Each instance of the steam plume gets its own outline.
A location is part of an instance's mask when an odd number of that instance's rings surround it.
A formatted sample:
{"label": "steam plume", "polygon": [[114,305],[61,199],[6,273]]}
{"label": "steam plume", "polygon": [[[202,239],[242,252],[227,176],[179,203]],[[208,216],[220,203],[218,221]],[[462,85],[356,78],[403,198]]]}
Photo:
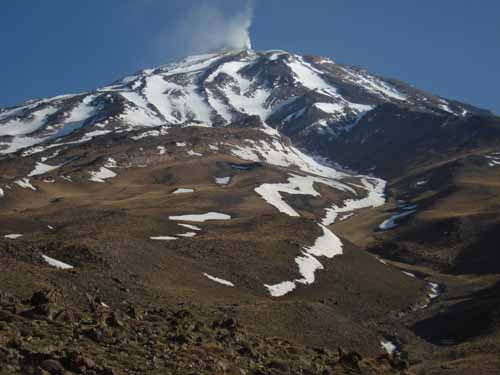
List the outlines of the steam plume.
{"label": "steam plume", "polygon": [[193,8],[185,18],[179,22],[173,34],[175,43],[177,46],[177,52],[185,54],[201,53],[208,52],[225,48],[230,49],[251,49],[251,41],[249,31],[252,23],[253,15],[253,1],[247,0],[240,9],[235,12],[231,12],[218,4],[209,3],[205,1],[201,2],[196,8]]}

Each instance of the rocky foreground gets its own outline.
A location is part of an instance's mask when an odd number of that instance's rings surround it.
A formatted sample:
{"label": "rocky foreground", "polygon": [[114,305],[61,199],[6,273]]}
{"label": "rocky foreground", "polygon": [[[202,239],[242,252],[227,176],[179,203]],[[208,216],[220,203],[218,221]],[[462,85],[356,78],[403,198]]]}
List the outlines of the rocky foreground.
{"label": "rocky foreground", "polygon": [[167,309],[150,306],[134,306],[124,301],[121,309],[111,309],[98,297],[87,295],[88,303],[87,308],[79,309],[66,305],[64,296],[54,290],[42,290],[34,293],[30,299],[21,301],[5,293],[0,293],[0,360],[2,364],[1,374],[97,374],[101,375],[128,374],[323,374],[402,374],[408,366],[407,361],[399,356],[382,355],[376,358],[364,358],[356,352],[347,352],[340,348],[336,351],[320,348],[305,347],[282,339],[252,335],[229,314],[220,313],[220,318],[208,321],[199,316],[199,312],[187,305],[180,305],[174,309]]}

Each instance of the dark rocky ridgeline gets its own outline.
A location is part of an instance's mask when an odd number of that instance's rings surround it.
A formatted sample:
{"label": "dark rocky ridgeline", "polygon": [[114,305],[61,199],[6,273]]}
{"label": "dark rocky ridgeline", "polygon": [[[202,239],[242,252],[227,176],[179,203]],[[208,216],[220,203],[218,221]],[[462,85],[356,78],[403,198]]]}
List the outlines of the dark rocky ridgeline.
{"label": "dark rocky ridgeline", "polygon": [[403,374],[408,365],[405,360],[385,355],[375,358],[364,358],[358,353],[300,346],[283,339],[257,336],[250,333],[233,318],[223,313],[211,322],[204,319],[186,305],[173,309],[134,306],[125,301],[119,309],[110,308],[100,298],[86,294],[87,307],[82,309],[66,304],[64,296],[53,290],[41,290],[34,293],[29,300],[23,301],[0,291],[0,374],[38,374],[42,375],[83,374],[111,375],[116,374],[340,374]]}

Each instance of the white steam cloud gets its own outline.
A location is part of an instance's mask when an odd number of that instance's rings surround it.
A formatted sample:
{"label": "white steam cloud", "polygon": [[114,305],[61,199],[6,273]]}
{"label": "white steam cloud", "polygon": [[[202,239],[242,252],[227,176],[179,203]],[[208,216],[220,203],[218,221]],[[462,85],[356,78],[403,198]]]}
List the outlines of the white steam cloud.
{"label": "white steam cloud", "polygon": [[230,11],[219,5],[204,1],[194,8],[176,25],[175,30],[171,35],[178,53],[186,55],[188,54],[210,52],[224,48],[231,49],[251,49],[251,40],[249,31],[252,24],[253,14],[253,1],[247,0],[236,12]]}

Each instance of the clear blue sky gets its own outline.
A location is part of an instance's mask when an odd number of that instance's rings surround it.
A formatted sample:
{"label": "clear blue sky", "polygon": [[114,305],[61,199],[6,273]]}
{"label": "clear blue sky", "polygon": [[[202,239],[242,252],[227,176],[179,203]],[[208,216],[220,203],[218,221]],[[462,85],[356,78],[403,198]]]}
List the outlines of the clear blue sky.
{"label": "clear blue sky", "polygon": [[[381,1],[363,0],[255,0],[255,16],[251,31],[253,47],[257,50],[284,49],[293,52],[328,56],[338,62],[362,66],[372,72],[402,80],[439,95],[468,102],[500,113],[500,0],[422,0],[418,1],[386,0]],[[179,57],[180,49],[174,38],[176,25],[193,7],[197,7],[201,0],[90,0],[80,1],[58,0],[14,0],[2,2],[0,9],[0,106],[13,105],[27,99],[88,90],[108,83],[122,76],[140,69],[160,64]],[[210,5],[216,3],[226,13],[234,12],[240,0],[209,0]]]}

